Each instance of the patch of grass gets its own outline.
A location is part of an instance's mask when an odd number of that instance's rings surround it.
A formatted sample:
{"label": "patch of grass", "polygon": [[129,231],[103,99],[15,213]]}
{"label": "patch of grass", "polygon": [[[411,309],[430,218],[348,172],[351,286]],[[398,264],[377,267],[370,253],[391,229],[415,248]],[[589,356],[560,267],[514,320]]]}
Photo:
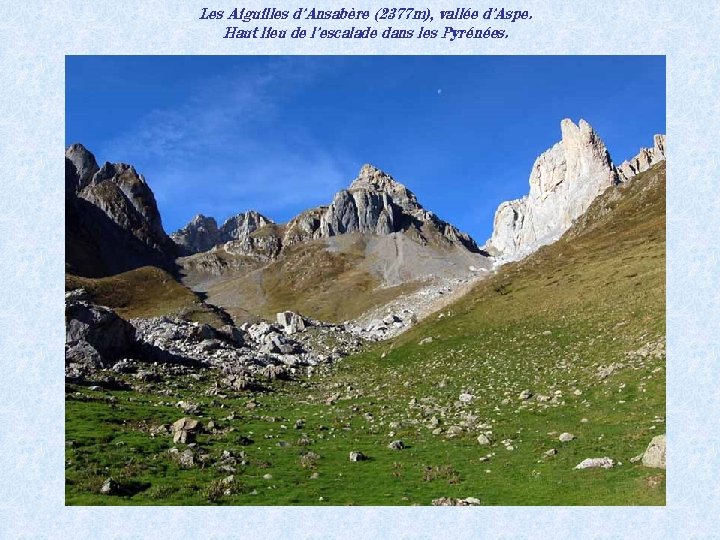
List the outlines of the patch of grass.
{"label": "patch of grass", "polygon": [[270,262],[262,268],[243,273],[236,278],[226,279],[207,288],[209,301],[224,307],[238,321],[252,319],[251,314],[274,320],[276,313],[287,310],[292,310],[317,319],[338,323],[354,318],[373,307],[384,304],[401,295],[410,293],[418,288],[419,283],[410,283],[392,287],[380,287],[380,281],[368,272],[358,267],[364,256],[364,243],[359,240],[350,248],[342,252],[329,251],[323,242],[307,242],[293,246],[285,250],[279,259]]}
{"label": "patch of grass", "polygon": [[170,274],[156,267],[148,266],[111,276],[100,278],[88,278],[66,274],[65,283],[66,291],[82,287],[86,289],[95,303],[112,308],[122,317],[126,319],[141,317],[147,318],[165,315],[177,315],[187,319],[216,326],[224,324],[221,317],[201,301],[196,294],[175,280]]}

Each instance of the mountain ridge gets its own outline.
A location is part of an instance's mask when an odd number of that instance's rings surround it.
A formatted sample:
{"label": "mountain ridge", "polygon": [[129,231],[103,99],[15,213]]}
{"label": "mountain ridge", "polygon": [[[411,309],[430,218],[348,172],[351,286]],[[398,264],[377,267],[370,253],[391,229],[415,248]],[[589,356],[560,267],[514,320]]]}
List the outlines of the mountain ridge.
{"label": "mountain ridge", "polygon": [[[339,190],[328,205],[321,205],[301,212],[284,224],[278,224],[282,229],[273,234],[270,230],[265,231],[274,238],[275,250],[270,250],[271,258],[277,256],[281,250],[300,242],[354,233],[385,235],[397,232],[407,232],[410,228],[423,241],[445,241],[453,245],[461,246],[473,253],[481,253],[480,249],[472,238],[421,205],[414,193],[387,173],[372,165],[365,163],[347,188]],[[172,234],[171,238],[183,248],[187,254],[199,253],[233,241],[239,241],[238,245],[232,246],[249,255],[253,254],[251,235],[258,230],[276,223],[254,210],[248,210],[226,221],[220,228],[215,220],[198,214],[185,226]],[[231,220],[240,220],[242,227],[232,227]]]}

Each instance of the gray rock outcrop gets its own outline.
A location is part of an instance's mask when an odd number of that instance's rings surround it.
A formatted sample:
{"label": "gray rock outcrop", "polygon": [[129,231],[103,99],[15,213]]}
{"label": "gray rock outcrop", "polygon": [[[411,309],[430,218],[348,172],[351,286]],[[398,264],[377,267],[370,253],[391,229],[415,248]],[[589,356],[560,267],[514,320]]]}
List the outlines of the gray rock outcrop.
{"label": "gray rock outcrop", "polygon": [[536,159],[531,172],[529,194],[520,199],[502,203],[496,211],[492,236],[487,245],[488,252],[508,260],[516,260],[524,257],[541,246],[555,241],[571,226],[574,219],[583,214],[593,200],[606,189],[617,181],[617,176],[604,143],[589,124],[582,119],[577,126],[570,119],[564,119],[561,123],[562,140]]}
{"label": "gray rock outcrop", "polygon": [[629,180],[636,175],[647,170],[657,163],[666,159],[665,153],[666,141],[666,135],[656,134],[654,137],[654,146],[651,148],[641,148],[640,152],[633,158],[622,163],[617,169],[620,180],[624,182]]}
{"label": "gray rock outcrop", "polygon": [[80,300],[74,299],[71,294],[66,303],[65,313],[66,325],[66,356],[71,362],[88,367],[108,367],[112,362],[129,354],[133,351],[135,343],[135,332],[133,327],[109,309]]}
{"label": "gray rock outcrop", "polygon": [[630,180],[656,163],[665,159],[665,135],[655,135],[653,148],[643,148],[637,156],[618,167],[614,166],[604,143],[589,124],[581,119],[576,126],[569,118],[561,121],[562,140],[539,156],[534,163],[529,180],[530,189],[527,195],[519,199],[504,202],[498,208],[495,215],[492,236],[484,246],[487,251],[501,261],[510,261],[522,259],[544,245],[554,242],[568,230],[576,219],[584,213],[592,202],[610,186]]}

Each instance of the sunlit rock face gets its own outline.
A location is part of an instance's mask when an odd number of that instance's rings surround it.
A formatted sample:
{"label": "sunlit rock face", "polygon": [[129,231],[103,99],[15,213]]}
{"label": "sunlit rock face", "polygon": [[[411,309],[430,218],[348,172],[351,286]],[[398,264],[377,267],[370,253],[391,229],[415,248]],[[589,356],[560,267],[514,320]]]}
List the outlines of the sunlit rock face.
{"label": "sunlit rock face", "polygon": [[479,252],[478,247],[471,237],[424,208],[411,191],[388,174],[371,165],[367,164],[361,168],[357,177],[348,188],[338,192],[328,207],[322,207],[305,212],[292,220],[288,225],[284,243],[289,245],[306,239],[323,238],[352,233],[383,235],[399,232],[414,230],[421,236],[434,237],[450,245],[461,247],[472,252]]}
{"label": "sunlit rock face", "polygon": [[529,180],[530,190],[523,198],[502,203],[496,211],[492,236],[486,245],[487,251],[504,260],[517,260],[531,253],[541,246],[555,241],[569,228],[574,220],[585,212],[592,201],[609,187],[618,181],[618,175],[604,143],[590,125],[582,119],[577,126],[570,119],[564,119],[561,123],[562,140],[539,156],[534,163]]}

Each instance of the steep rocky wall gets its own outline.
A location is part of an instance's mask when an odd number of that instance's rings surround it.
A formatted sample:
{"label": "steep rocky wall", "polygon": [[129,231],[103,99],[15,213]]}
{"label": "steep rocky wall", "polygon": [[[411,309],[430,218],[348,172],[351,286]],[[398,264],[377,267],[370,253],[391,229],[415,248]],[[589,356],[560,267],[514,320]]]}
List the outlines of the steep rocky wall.
{"label": "steep rocky wall", "polygon": [[534,163],[529,180],[529,193],[522,198],[502,203],[496,211],[492,235],[485,247],[490,254],[503,262],[522,259],[542,246],[554,242],[568,230],[574,221],[585,212],[594,199],[613,184],[624,182],[661,160],[665,159],[665,135],[656,135],[654,148],[641,150],[638,156],[616,168],[613,164],[605,144],[589,124],[581,119],[576,126],[569,118],[561,121],[562,140],[539,156]]}

